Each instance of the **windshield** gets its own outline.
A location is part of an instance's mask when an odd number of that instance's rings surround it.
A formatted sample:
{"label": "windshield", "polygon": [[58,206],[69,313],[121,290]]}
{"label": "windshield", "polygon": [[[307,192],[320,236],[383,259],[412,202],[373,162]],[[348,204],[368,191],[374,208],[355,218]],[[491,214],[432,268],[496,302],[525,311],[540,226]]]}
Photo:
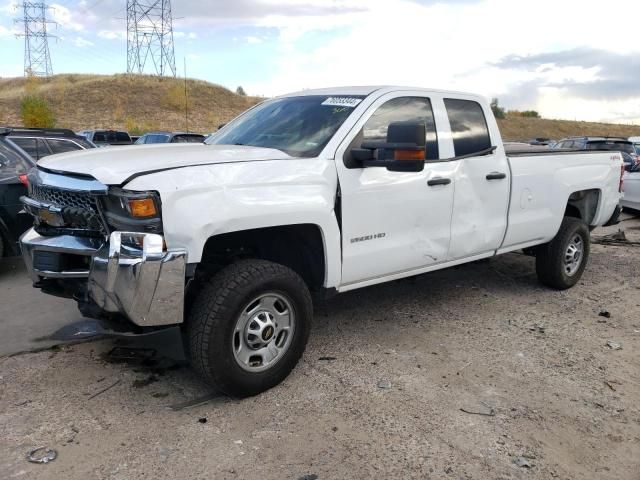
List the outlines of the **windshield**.
{"label": "windshield", "polygon": [[632,144],[629,142],[598,141],[597,141],[595,142],[589,142],[587,145],[587,149],[592,150],[605,150],[618,151],[625,152],[631,154],[636,154]]}
{"label": "windshield", "polygon": [[207,140],[206,144],[231,145],[244,145],[277,149],[296,157],[312,157],[317,156],[342,124],[364,97],[360,96],[335,96],[312,95],[308,96],[290,97],[268,101],[250,110]]}

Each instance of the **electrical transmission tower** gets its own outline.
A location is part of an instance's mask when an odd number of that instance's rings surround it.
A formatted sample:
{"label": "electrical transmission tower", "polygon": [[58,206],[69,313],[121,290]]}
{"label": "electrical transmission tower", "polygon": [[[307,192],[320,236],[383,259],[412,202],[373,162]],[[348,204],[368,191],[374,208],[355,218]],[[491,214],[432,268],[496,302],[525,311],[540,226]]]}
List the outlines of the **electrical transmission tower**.
{"label": "electrical transmission tower", "polygon": [[171,0],[127,0],[127,73],[139,73],[152,72],[161,76],[176,76],[173,36]]}
{"label": "electrical transmission tower", "polygon": [[55,23],[47,20],[46,13],[49,7],[43,2],[22,1],[23,18],[15,21],[24,25],[24,33],[18,34],[17,37],[24,37],[24,70],[25,76],[49,76],[53,74],[51,59],[48,44],[48,38],[56,38],[47,32],[47,24]]}

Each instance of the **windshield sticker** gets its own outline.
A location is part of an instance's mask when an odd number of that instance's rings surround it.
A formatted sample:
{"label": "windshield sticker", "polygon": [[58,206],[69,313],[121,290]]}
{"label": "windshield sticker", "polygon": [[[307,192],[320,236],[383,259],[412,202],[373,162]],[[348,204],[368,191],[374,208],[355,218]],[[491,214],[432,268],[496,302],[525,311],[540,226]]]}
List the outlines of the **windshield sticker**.
{"label": "windshield sticker", "polygon": [[323,101],[321,105],[328,106],[354,108],[363,100],[359,98],[347,97],[330,97]]}

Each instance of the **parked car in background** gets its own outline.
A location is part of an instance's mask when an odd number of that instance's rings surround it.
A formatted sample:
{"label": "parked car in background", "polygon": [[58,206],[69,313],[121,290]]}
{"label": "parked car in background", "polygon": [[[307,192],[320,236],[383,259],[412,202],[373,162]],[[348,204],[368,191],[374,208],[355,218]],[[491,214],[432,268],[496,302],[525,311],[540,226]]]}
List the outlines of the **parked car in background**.
{"label": "parked car in background", "polygon": [[640,137],[638,136],[634,137],[629,137],[628,140],[632,142],[636,151],[636,154],[640,155]]}
{"label": "parked car in background", "polygon": [[7,137],[11,129],[0,129],[0,257],[19,254],[18,242],[20,235],[30,228],[33,223],[32,217],[26,213],[20,201],[20,197],[28,194],[26,174],[35,164],[34,160]]}
{"label": "parked car in background", "polygon": [[66,129],[33,128],[13,127],[7,127],[10,131],[7,136],[9,139],[32,157],[36,161],[49,155],[93,148],[97,147],[83,136],[75,134],[72,130]]}
{"label": "parked car in background", "polygon": [[634,147],[632,142],[625,138],[619,137],[591,137],[586,136],[582,137],[570,137],[559,141],[553,148],[556,149],[583,150],[606,150],[623,152],[629,154],[633,159],[635,163],[640,162],[639,157]]}
{"label": "parked car in background", "polygon": [[141,136],[134,144],[145,144],[168,143],[204,143],[206,137],[203,135],[194,133],[176,132],[150,132]]}
{"label": "parked car in background", "polygon": [[133,143],[135,144],[137,142],[140,137],[140,135],[130,135],[130,137]]}
{"label": "parked car in background", "polygon": [[129,134],[125,131],[107,130],[84,130],[77,133],[83,136],[99,147],[112,146],[130,145],[133,143]]}
{"label": "parked car in background", "polygon": [[555,143],[554,141],[548,138],[538,137],[537,138],[531,139],[526,142],[530,144],[531,145],[548,146],[553,143]]}
{"label": "parked car in background", "polygon": [[635,164],[629,171],[625,172],[623,179],[624,191],[624,195],[620,202],[623,207],[640,211],[640,164]]}

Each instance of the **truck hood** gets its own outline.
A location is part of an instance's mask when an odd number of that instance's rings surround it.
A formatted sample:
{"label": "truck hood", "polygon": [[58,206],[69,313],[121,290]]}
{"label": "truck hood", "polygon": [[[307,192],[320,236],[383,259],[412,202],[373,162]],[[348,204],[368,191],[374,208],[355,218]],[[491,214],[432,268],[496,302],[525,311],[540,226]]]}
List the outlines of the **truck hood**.
{"label": "truck hood", "polygon": [[141,145],[121,147],[91,149],[49,156],[39,161],[38,166],[56,172],[89,175],[106,185],[123,185],[129,178],[142,174],[191,166],[240,162],[288,159],[293,158],[279,150],[259,147],[197,144],[161,144],[157,145]]}

